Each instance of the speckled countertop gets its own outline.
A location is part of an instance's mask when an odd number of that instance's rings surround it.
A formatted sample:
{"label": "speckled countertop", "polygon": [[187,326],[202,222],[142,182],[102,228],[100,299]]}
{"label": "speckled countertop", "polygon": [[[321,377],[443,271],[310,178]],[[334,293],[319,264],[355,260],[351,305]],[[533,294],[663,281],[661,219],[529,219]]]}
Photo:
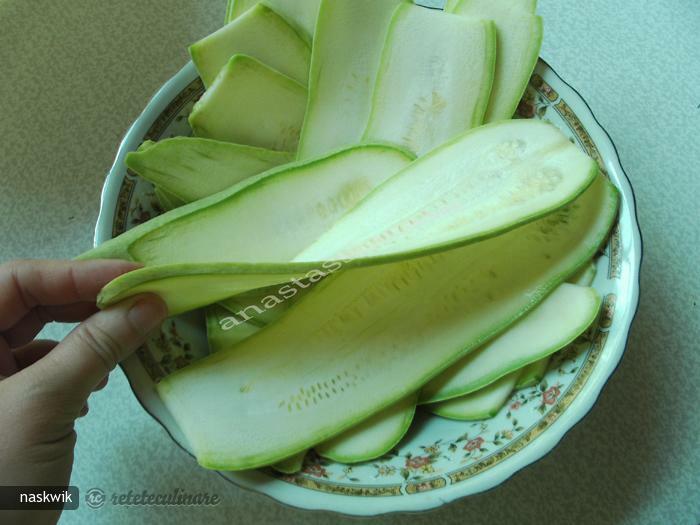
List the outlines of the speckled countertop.
{"label": "speckled countertop", "polygon": [[[542,56],[583,95],[615,142],[636,191],[645,243],[641,307],[626,356],[590,415],[573,429],[553,452],[497,489],[427,514],[380,518],[381,523],[604,523],[695,524],[700,523],[699,396],[700,362],[700,210],[700,4],[695,0],[671,0],[666,2],[539,0],[547,31]],[[117,2],[25,0],[0,0],[0,182],[0,260],[31,257],[70,258],[90,247],[102,183],[124,133],[157,88],[187,61],[186,45],[221,26],[225,0],[121,0]],[[281,523],[336,524],[350,520],[329,514],[296,511],[231,486],[216,475],[197,469],[191,459],[176,447],[139,406],[120,371],[116,371],[107,389],[93,397],[91,415],[78,423],[79,438],[73,482],[84,491],[95,486],[110,492],[142,491],[166,492],[180,486],[221,495],[224,503],[218,507],[177,509],[106,507],[65,513],[61,523]],[[59,338],[67,329],[55,326],[47,335]]]}

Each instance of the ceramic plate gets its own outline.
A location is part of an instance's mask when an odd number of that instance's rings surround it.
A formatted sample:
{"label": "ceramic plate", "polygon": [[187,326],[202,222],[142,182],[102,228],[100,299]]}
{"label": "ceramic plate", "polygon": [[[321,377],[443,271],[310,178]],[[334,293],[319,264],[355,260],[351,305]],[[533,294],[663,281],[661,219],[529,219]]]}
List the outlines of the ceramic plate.
{"label": "ceramic plate", "polygon": [[[598,263],[598,273],[594,286],[604,298],[604,311],[597,326],[573,345],[556,355],[542,384],[516,392],[495,418],[478,422],[453,422],[419,411],[408,436],[387,457],[352,467],[309,456],[301,473],[287,477],[269,470],[220,474],[239,486],[261,492],[283,503],[306,509],[321,509],[356,515],[373,515],[391,512],[425,510],[495,487],[521,469],[542,457],[590,410],[622,356],[638,303],[638,282],[641,258],[641,243],[632,188],[621,167],[614,146],[581,97],[544,62],[540,61],[518,110],[519,117],[546,120],[557,126],[577,145],[597,161],[604,172],[621,191],[622,202],[619,220]],[[160,90],[127,134],[104,188],[95,244],[101,243],[160,213],[152,187],[125,169],[124,156],[145,141],[192,134],[186,119],[204,89],[191,62]],[[162,331],[122,366],[140,403],[184,450],[188,449],[187,442],[155,392],[154,385],[165,376],[208,353],[201,313],[194,313],[165,322]],[[192,469],[199,468],[193,458]]]}

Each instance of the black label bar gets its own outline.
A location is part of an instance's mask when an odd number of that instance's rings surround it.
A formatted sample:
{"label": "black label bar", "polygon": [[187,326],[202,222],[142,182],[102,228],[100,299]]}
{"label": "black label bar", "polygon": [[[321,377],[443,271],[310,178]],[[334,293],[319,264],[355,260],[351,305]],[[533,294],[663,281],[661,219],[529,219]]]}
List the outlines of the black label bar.
{"label": "black label bar", "polygon": [[79,506],[79,489],[74,486],[65,487],[33,486],[0,486],[0,510],[76,510]]}

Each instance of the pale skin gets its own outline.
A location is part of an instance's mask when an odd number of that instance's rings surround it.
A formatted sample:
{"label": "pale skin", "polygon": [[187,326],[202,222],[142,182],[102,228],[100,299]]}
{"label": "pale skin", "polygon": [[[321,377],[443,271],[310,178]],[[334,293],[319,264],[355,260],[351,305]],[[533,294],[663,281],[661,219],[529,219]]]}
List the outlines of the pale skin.
{"label": "pale skin", "polygon": [[[76,419],[85,415],[89,396],[106,385],[108,376],[118,363],[130,355],[167,316],[167,308],[161,299],[153,295],[140,296],[101,311],[96,308],[96,297],[102,287],[114,278],[137,268],[134,264],[122,261],[17,261],[0,265],[0,485],[65,486],[69,484],[77,435],[74,429]],[[45,511],[0,511],[0,523],[55,523],[61,513]],[[53,322],[80,323],[62,342],[34,340],[44,325]]]}

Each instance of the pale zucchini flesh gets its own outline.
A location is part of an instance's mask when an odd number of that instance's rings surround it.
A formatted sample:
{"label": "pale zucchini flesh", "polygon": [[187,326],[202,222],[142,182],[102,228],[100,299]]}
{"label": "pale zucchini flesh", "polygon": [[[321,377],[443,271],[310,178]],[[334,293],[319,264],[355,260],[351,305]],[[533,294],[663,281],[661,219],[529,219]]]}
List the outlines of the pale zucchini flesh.
{"label": "pale zucchini flesh", "polygon": [[489,100],[493,80],[496,55],[496,32],[492,22],[469,19],[405,3],[397,8],[391,22],[373,97],[372,110],[363,141],[372,143],[381,142],[398,144],[421,156],[467,130],[482,123]]}
{"label": "pale zucchini flesh", "polygon": [[345,259],[361,260],[365,257],[392,259],[409,254],[419,254],[480,240],[547,214],[571,201],[588,187],[599,171],[595,162],[573,145],[563,133],[550,124],[532,120],[514,120],[480,127],[466,133],[418,160],[378,188],[294,259],[298,261]]}
{"label": "pale zucchini flesh", "polygon": [[[159,217],[139,226],[85,254],[84,258],[124,258],[150,265],[201,262],[288,262],[374,189],[410,163],[413,157],[392,147],[367,145],[344,150],[310,162],[284,166],[248,179],[238,185]],[[251,217],[255,217],[255,225],[251,228]]]}
{"label": "pale zucchini flesh", "polygon": [[342,434],[316,446],[315,450],[322,457],[338,462],[349,464],[364,462],[379,458],[387,454],[398,444],[408,431],[413,420],[416,407],[417,396],[415,394],[378,413]]}
{"label": "pale zucchini flesh", "polygon": [[308,82],[311,49],[307,42],[279,15],[263,4],[257,4],[234,21],[190,46],[189,52],[205,87],[211,86],[221,70],[229,61],[231,57],[237,54],[248,55],[304,85]]}
{"label": "pale zucchini flesh", "polygon": [[372,94],[379,68],[380,60],[388,26],[393,12],[402,0],[322,0],[313,45],[309,84],[309,100],[299,145],[298,158],[302,160],[322,155],[339,148],[346,147],[359,143],[366,128],[371,108]]}
{"label": "pale zucchini flesh", "polygon": [[465,395],[478,390],[507,374],[550,355],[570,344],[589,327],[597,317],[601,304],[601,299],[595,289],[564,283],[528,314],[498,337],[477,351],[472,353],[429,382],[421,392],[420,403],[433,403]]}
{"label": "pale zucchini flesh", "polygon": [[497,381],[471,394],[428,406],[433,414],[446,418],[465,421],[472,421],[493,418],[500,410],[509,398],[514,389],[521,371],[517,371],[503,377]]}
{"label": "pale zucchini flesh", "polygon": [[129,169],[151,183],[171,197],[175,204],[171,209],[206,197],[224,190],[252,176],[269,170],[277,166],[291,162],[294,157],[288,153],[274,151],[207,139],[186,137],[177,137],[156,142],[146,141],[134,152],[129,153],[126,158],[126,164]]}
{"label": "pale zucchini flesh", "polygon": [[195,136],[282,151],[296,151],[306,106],[307,90],[303,85],[246,55],[234,55],[222,69],[210,87],[195,105],[189,118],[189,122]]}
{"label": "pale zucchini flesh", "polygon": [[[607,236],[617,213],[618,195],[613,186],[601,176],[592,187],[570,206],[526,226],[483,242],[410,261],[349,270],[323,282],[276,323],[236,347],[208,357],[162,380],[157,389],[202,466],[222,470],[243,470],[271,464],[330,439],[415,392],[430,379],[503,330],[541,301],[583,263],[594,255]],[[371,391],[373,396],[357,396],[359,391]],[[200,407],[207,406],[205,418]],[[335,359],[326,359],[331,351]]]}
{"label": "pale zucchini flesh", "polygon": [[[524,368],[520,376],[516,385],[516,389],[527,388],[539,384],[544,377],[551,360],[551,355],[539,361],[532,363]],[[591,286],[594,280],[597,270],[593,261],[586,265],[569,280],[570,283],[580,286],[586,287]]]}
{"label": "pale zucchini flesh", "polygon": [[[524,367],[516,385],[516,389],[527,388],[535,385],[541,382],[545,375],[552,357],[548,357]],[[592,260],[590,263],[586,265],[569,280],[570,283],[580,286],[586,287],[591,286],[597,271],[595,264]]]}
{"label": "pale zucchini flesh", "polygon": [[497,40],[497,50],[496,69],[491,97],[485,117],[486,123],[512,118],[524,92],[537,62],[542,41],[543,27],[541,18],[529,12],[516,9],[508,9],[507,4],[503,7],[499,2],[489,1],[462,0],[455,8],[454,13],[472,18],[493,20],[496,26]]}

